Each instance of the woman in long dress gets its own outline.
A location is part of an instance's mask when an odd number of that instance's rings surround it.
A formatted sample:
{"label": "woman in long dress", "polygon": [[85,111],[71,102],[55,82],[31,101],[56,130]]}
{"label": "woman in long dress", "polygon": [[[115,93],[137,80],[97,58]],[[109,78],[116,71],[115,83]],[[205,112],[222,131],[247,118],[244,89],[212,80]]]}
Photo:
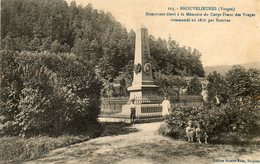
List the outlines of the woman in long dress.
{"label": "woman in long dress", "polygon": [[164,100],[161,105],[162,107],[162,116],[165,117],[165,116],[170,114],[169,111],[171,107],[170,100],[169,102],[167,95],[166,97],[165,95]]}

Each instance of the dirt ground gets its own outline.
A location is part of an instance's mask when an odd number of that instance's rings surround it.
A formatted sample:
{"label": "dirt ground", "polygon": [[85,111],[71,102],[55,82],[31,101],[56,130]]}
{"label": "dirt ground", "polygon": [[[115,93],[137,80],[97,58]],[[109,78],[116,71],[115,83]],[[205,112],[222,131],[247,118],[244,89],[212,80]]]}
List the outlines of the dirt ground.
{"label": "dirt ground", "polygon": [[[136,128],[137,132],[122,135],[101,137],[81,143],[58,149],[52,151],[40,159],[24,162],[27,163],[89,163],[104,164],[108,163],[129,164],[133,163],[137,164],[139,163],[150,164],[170,163],[183,164],[190,163],[194,164],[223,163],[241,163],[244,159],[246,163],[253,163],[252,160],[258,160],[260,164],[260,146],[245,146],[219,145],[208,144],[190,143],[180,140],[176,140],[156,134],[161,123],[149,123],[133,125],[131,128]],[[231,160],[237,160],[235,161],[229,161]],[[238,161],[238,159],[242,160]]]}

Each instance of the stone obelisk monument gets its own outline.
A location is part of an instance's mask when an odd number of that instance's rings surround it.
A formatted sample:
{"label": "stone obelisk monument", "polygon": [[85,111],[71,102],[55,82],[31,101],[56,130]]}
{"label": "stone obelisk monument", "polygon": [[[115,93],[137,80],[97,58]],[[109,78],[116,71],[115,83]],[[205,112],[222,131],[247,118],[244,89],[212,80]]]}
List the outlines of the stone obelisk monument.
{"label": "stone obelisk monument", "polygon": [[130,91],[130,98],[138,98],[147,99],[150,97],[157,96],[156,89],[159,87],[155,85],[154,84],[152,73],[152,69],[149,44],[148,36],[148,32],[147,28],[143,27],[140,28],[142,29],[137,30],[136,33],[135,51],[134,68],[134,74],[132,86],[128,88],[128,91]]}
{"label": "stone obelisk monument", "polygon": [[[135,99],[136,107],[136,114],[137,118],[148,117],[161,116],[161,107],[156,103],[154,98],[157,97],[157,92],[158,86],[154,84],[152,73],[152,69],[150,53],[148,36],[148,32],[147,28],[143,27],[142,27],[136,31],[135,53],[134,66],[134,75],[133,79],[132,86],[128,88],[128,91],[130,91],[130,95],[129,99]],[[128,104],[122,107],[122,114],[128,116],[130,113],[130,108]]]}

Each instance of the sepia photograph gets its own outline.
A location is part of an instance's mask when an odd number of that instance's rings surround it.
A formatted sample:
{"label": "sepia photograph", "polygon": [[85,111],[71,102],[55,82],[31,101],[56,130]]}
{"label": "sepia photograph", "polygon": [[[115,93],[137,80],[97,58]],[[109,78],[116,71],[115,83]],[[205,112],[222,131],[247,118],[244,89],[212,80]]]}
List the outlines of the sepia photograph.
{"label": "sepia photograph", "polygon": [[260,164],[260,0],[254,0],[53,0],[1,0],[1,20],[0,80],[0,163],[49,164],[198,164]]}

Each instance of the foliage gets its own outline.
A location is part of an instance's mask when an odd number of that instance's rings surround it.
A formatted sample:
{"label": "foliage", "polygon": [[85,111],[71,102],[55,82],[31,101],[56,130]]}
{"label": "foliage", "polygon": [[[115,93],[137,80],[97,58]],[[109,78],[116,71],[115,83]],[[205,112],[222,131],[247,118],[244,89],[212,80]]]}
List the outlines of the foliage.
{"label": "foliage", "polygon": [[260,95],[260,88],[259,84],[260,84],[259,72],[255,69],[250,69],[246,70],[246,69],[238,65],[239,66],[233,66],[232,69],[227,72],[225,76],[221,76],[220,74],[216,72],[211,73],[206,77],[209,82],[207,86],[208,96],[208,100],[212,101],[213,100],[214,100],[215,95],[220,95],[225,99],[224,103],[228,98],[233,97],[239,97],[250,96],[255,97],[259,95]]}
{"label": "foliage", "polygon": [[193,120],[194,125],[192,126],[196,128],[198,122],[200,124],[202,131],[207,133],[210,137],[214,137],[219,136],[224,133],[235,132],[239,135],[248,135],[253,134],[259,132],[260,128],[260,112],[258,109],[257,101],[249,97],[242,99],[231,99],[225,104],[219,107],[211,104],[205,104],[201,107],[192,107],[188,106],[178,107],[172,110],[172,114],[168,116],[166,122],[168,126],[166,135],[171,135],[171,136],[184,139],[186,137],[185,130],[187,126],[189,120]]}
{"label": "foliage", "polygon": [[28,139],[16,137],[6,137],[0,138],[1,145],[0,146],[0,161],[4,163],[16,162],[20,163],[21,161],[33,159],[37,158],[44,154],[45,154],[54,149],[58,148],[63,147],[81,142],[89,140],[90,136],[74,136],[64,135],[56,138],[55,137],[51,137],[43,136],[33,137]]}
{"label": "foliage", "polygon": [[126,134],[138,131],[134,128],[129,128],[131,125],[127,123],[120,122],[120,123],[103,122],[101,125],[102,134],[99,128],[94,128],[90,131],[85,132],[80,135],[64,135],[56,137],[42,136],[38,136],[29,138],[13,137],[4,137],[0,138],[0,161],[6,163],[19,162],[38,158],[52,150],[74,144],[86,141],[93,138],[100,136],[110,136]]}
{"label": "foliage", "polygon": [[[135,34],[133,30],[128,31],[120,23],[116,21],[110,13],[106,13],[95,9],[89,3],[86,7],[78,6],[74,0],[69,4],[64,0],[43,0],[39,1],[31,0],[3,0],[1,3],[2,10],[1,15],[1,39],[2,41],[1,48],[17,51],[32,51],[37,52],[48,51],[52,53],[71,52],[75,54],[80,58],[95,67],[104,81],[113,82],[118,76],[122,76],[126,70],[125,68],[134,57],[135,41]],[[167,41],[160,38],[156,39],[151,35],[149,39],[153,70],[166,75],[193,75],[204,76],[204,71],[200,59],[201,54],[198,50],[179,46],[177,42],[171,39]]]}
{"label": "foliage", "polygon": [[[69,6],[65,0],[40,0],[42,1],[26,0],[22,1],[18,0],[3,0],[1,3],[2,10],[1,15],[1,39],[3,42],[0,48],[18,51],[49,51],[53,53],[66,52],[73,52],[84,60],[89,62],[96,66],[102,70],[108,69],[99,64],[99,59],[107,60],[106,55],[111,59],[107,61],[111,69],[115,70],[115,73],[111,75],[113,79],[117,76],[119,71],[126,65],[129,60],[133,58],[133,46],[134,36],[133,31],[128,34],[125,28],[113,18],[110,13],[105,13],[92,8],[90,4],[85,7],[79,6],[73,1],[72,1]],[[105,73],[105,78],[110,72]]]}
{"label": "foliage", "polygon": [[3,51],[5,52],[1,52],[1,71],[0,75],[1,83],[1,97],[0,102],[1,106],[0,115],[0,123],[1,123],[5,122],[5,126],[9,128],[6,129],[6,133],[11,133],[15,134],[19,134],[10,130],[14,129],[14,131],[18,130],[13,121],[14,117],[19,113],[18,106],[20,99],[21,89],[22,91],[23,86],[23,82],[20,76],[21,72],[22,72],[18,64],[15,60],[17,58],[17,54],[9,51]]}
{"label": "foliage", "polygon": [[227,82],[225,79],[226,78],[220,75],[220,74],[215,71],[214,72],[209,74],[207,77],[207,79],[209,82],[207,85],[207,89],[208,99],[209,101],[213,101],[213,100],[215,96],[216,95],[220,95],[225,96],[223,95],[228,95],[228,91]]}
{"label": "foliage", "polygon": [[260,95],[260,72],[255,69],[249,69],[247,70],[241,66],[237,65],[239,66],[233,66],[233,68],[226,73],[226,79],[228,83],[229,93],[230,95],[235,96],[256,96]]}
{"label": "foliage", "polygon": [[179,45],[176,41],[169,38],[168,43],[167,41],[160,38],[156,40],[154,37],[150,36],[149,40],[150,46],[150,51],[152,58],[153,68],[155,72],[161,71],[163,74],[170,75],[176,75],[187,76],[196,75],[200,77],[204,77],[204,72],[202,64],[200,60],[201,55],[199,51],[195,49],[192,50],[189,46],[188,50],[185,46],[181,47]]}
{"label": "foliage", "polygon": [[187,94],[190,95],[200,95],[202,91],[202,85],[197,76],[194,76],[190,81],[187,88]]}
{"label": "foliage", "polygon": [[[246,135],[253,135],[257,133],[259,134],[260,128],[260,114],[258,101],[257,97],[259,94],[259,72],[254,69],[249,69],[247,70],[240,66],[235,66],[230,70],[229,70],[225,76],[221,76],[219,73],[215,72],[209,74],[207,78],[209,82],[207,86],[209,102],[205,104],[201,107],[178,107],[172,110],[173,112],[167,119],[168,128],[164,128],[169,131],[167,134],[172,136],[177,137],[185,138],[185,128],[187,125],[188,120],[193,120],[194,123],[199,123],[204,132],[206,132],[211,137],[217,138],[221,136],[226,133],[234,133],[239,136]],[[221,101],[221,103],[216,106],[214,100],[215,95],[219,95],[226,101]]]}
{"label": "foliage", "polygon": [[200,123],[201,125],[205,125],[207,124],[206,120],[202,119],[204,115],[205,109],[204,111],[202,107],[200,107],[183,106],[179,107],[178,107],[172,110],[172,113],[166,118],[166,122],[168,126],[168,129],[170,129],[166,135],[170,135],[177,138],[185,138],[185,129],[188,125],[188,121],[190,120],[194,121],[194,126],[196,126],[195,123],[196,122]]}
{"label": "foliage", "polygon": [[126,66],[125,66],[123,70],[120,74],[120,76],[118,76],[118,78],[120,81],[120,93],[122,93],[118,95],[125,96],[129,94],[128,90],[127,92],[127,87],[130,87],[132,84],[133,78],[134,62],[133,60],[130,60]]}
{"label": "foliage", "polygon": [[97,118],[99,113],[100,95],[102,84],[95,74],[91,66],[79,60],[75,55],[69,54],[32,53],[28,52],[15,53],[6,51],[1,51],[1,58],[3,62],[1,78],[1,88],[3,88],[3,92],[1,96],[1,102],[0,121],[3,125],[2,133],[5,135],[16,135],[29,136],[39,134],[55,134],[81,132],[88,129],[97,124]]}
{"label": "foliage", "polygon": [[179,76],[175,76],[165,75],[159,72],[157,73],[155,73],[155,84],[159,86],[159,94],[161,95],[165,95],[178,96],[181,89],[186,87],[187,84],[183,77]]}

